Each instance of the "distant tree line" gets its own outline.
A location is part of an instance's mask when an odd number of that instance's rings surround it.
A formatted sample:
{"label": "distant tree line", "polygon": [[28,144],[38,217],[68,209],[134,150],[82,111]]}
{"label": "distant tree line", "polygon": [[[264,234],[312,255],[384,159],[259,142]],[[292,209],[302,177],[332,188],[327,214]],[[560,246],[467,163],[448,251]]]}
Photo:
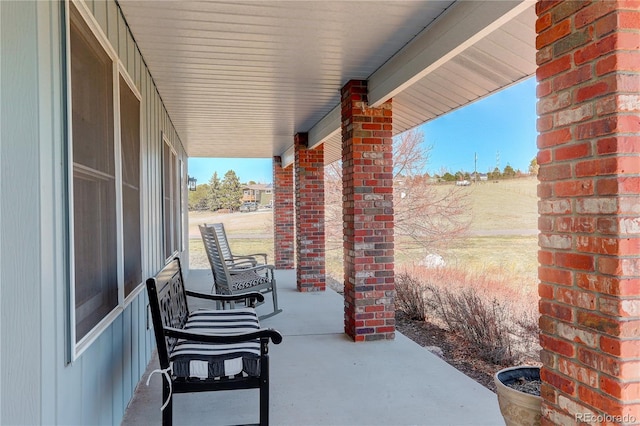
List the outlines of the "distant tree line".
{"label": "distant tree line", "polygon": [[216,171],[214,173],[207,184],[198,185],[195,191],[189,193],[189,210],[208,210],[215,211],[222,209],[236,210],[241,206],[243,193],[242,186],[238,177],[234,170],[228,170],[221,181]]}
{"label": "distant tree line", "polygon": [[[201,184],[197,186],[196,191],[189,192],[188,210],[206,210],[215,211],[222,209],[236,210],[241,206],[243,193],[242,186],[234,170],[228,170],[221,181],[216,171],[212,176],[207,184]],[[438,181],[451,182],[463,180],[479,180],[479,176],[474,176],[473,172],[460,171],[453,174],[447,171],[431,176],[427,173],[422,175],[422,179],[434,179]],[[520,170],[514,170],[508,163],[502,172],[497,168],[487,173],[488,180],[506,179],[524,176]],[[412,153],[417,152],[419,144],[424,139],[421,133],[413,133],[402,139],[402,143],[398,143],[398,148],[407,145],[411,145],[411,149],[403,148]],[[532,158],[529,168],[529,174],[537,175],[539,167],[536,158]],[[422,166],[426,161],[428,152],[418,154]],[[418,179],[419,174],[414,170],[408,175],[417,182],[422,182]],[[402,176],[407,174],[404,169],[408,166],[403,166],[396,177]],[[398,164],[405,164],[401,161],[397,160]],[[331,168],[328,172],[331,176]],[[395,154],[401,156],[401,149],[400,153]],[[248,184],[256,183],[252,181]]]}
{"label": "distant tree line", "polygon": [[[477,173],[477,175],[473,172],[459,171],[454,174],[447,171],[444,171],[439,174],[435,174],[431,177],[437,181],[452,182],[464,180],[479,180],[480,173]],[[487,173],[488,180],[508,179],[525,176],[525,173],[518,169],[514,169],[511,165],[507,164],[501,172],[498,167],[497,167]],[[528,172],[531,175],[537,175],[539,167],[537,163],[537,159],[533,158],[531,161]]]}

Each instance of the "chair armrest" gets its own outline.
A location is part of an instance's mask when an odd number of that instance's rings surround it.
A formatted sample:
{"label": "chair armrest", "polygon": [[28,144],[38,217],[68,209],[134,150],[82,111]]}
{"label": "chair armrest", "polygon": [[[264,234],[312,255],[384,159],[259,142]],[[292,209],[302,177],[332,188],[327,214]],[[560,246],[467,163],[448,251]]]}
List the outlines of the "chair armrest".
{"label": "chair armrest", "polygon": [[187,289],[185,292],[187,296],[216,301],[229,302],[241,300],[246,299],[254,299],[260,302],[264,302],[264,295],[259,292],[250,292],[233,295],[226,295],[208,294],[192,291]]}
{"label": "chair armrest", "polygon": [[234,261],[238,259],[245,260],[250,260],[254,258],[254,257],[258,255],[262,256],[266,254],[260,253],[255,253],[257,254],[239,255],[232,255],[232,258],[226,260],[230,260]]}
{"label": "chair armrest", "polygon": [[253,259],[248,259],[244,260],[242,259],[236,260],[237,258],[235,259],[225,259],[225,262],[229,262],[227,264],[228,268],[232,271],[238,269],[236,270],[241,270],[246,268],[256,266],[258,262]]}
{"label": "chair armrest", "polygon": [[170,327],[164,327],[164,332],[165,336],[175,338],[208,343],[217,343],[222,344],[246,342],[257,339],[269,339],[275,344],[280,344],[282,341],[282,335],[276,330],[263,328],[253,332],[232,334],[211,334],[197,333],[176,328]]}
{"label": "chair armrest", "polygon": [[241,259],[254,258],[255,256],[259,256],[264,258],[264,262],[266,265],[267,261],[267,254],[265,253],[252,253],[254,254],[235,255],[233,255],[233,258],[236,259]]}
{"label": "chair armrest", "polygon": [[263,265],[258,265],[253,267],[234,270],[230,271],[231,274],[249,271],[258,271],[262,269],[269,269],[273,273],[275,267],[276,266],[267,264],[261,264]]}

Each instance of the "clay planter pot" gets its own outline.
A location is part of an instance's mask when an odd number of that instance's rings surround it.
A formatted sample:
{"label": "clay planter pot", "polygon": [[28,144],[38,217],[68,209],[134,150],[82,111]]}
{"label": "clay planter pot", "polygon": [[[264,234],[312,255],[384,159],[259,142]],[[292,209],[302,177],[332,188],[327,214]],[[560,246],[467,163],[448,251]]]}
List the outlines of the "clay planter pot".
{"label": "clay planter pot", "polygon": [[497,390],[498,400],[501,412],[507,426],[529,426],[540,425],[542,397],[523,392],[512,388],[506,385],[516,382],[534,380],[540,380],[540,367],[520,366],[503,369],[497,372],[494,376],[494,380]]}

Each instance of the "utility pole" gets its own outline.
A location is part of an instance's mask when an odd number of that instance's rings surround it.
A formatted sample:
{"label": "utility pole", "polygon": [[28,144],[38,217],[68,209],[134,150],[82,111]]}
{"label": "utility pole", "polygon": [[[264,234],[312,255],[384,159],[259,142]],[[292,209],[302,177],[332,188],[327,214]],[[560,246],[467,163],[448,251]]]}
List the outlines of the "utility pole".
{"label": "utility pole", "polygon": [[477,172],[477,161],[478,155],[477,157],[477,152],[475,152],[474,165],[474,180],[473,178],[474,183],[476,182],[478,177]]}

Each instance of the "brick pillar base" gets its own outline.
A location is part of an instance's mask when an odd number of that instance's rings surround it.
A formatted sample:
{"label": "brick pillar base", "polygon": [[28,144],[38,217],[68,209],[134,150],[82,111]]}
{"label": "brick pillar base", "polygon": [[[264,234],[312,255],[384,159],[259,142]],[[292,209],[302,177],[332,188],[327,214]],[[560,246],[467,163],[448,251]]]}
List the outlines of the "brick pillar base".
{"label": "brick pillar base", "polygon": [[297,262],[296,269],[298,290],[302,292],[319,291],[324,291],[326,286],[325,265],[324,199],[324,146],[322,145],[314,149],[307,149],[308,137],[306,133],[296,135],[294,140],[295,156],[295,195],[296,217],[296,244]]}
{"label": "brick pillar base", "polygon": [[293,167],[283,168],[281,158],[279,157],[274,157],[273,162],[273,203],[274,225],[275,267],[278,269],[294,269],[294,214],[293,183]]}
{"label": "brick pillar base", "polygon": [[342,90],[342,136],[344,237],[344,263],[345,331],[355,342],[395,338],[394,283],[394,230],[393,197],[392,130],[392,105],[390,100],[377,108],[368,107],[366,81],[350,81]]}
{"label": "brick pillar base", "polygon": [[640,1],[542,1],[537,3],[538,118],[540,241],[539,261],[540,327],[542,370],[543,424],[640,424],[640,51]]}

